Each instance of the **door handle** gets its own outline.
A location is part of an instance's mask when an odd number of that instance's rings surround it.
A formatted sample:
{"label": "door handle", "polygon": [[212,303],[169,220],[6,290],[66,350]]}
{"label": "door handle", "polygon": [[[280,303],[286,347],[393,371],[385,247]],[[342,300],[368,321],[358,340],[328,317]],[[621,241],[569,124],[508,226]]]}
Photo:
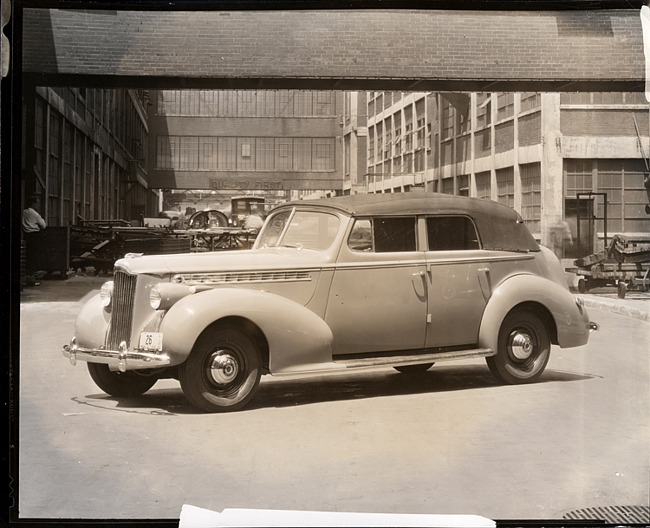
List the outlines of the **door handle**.
{"label": "door handle", "polygon": [[[479,274],[479,283],[483,294],[486,300],[489,299],[492,293],[492,288],[490,272],[490,268],[484,267],[477,270]],[[484,276],[484,281],[480,279]]]}

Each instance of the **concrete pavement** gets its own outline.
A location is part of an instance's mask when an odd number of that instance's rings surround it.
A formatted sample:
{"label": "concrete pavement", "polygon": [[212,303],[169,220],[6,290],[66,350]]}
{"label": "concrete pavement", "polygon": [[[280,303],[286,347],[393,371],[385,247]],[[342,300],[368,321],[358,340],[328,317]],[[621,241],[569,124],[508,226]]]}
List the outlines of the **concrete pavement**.
{"label": "concrete pavement", "polygon": [[578,294],[584,301],[586,308],[595,307],[604,310],[625,315],[629,317],[646,321],[650,321],[650,292],[627,292],[625,299],[619,299],[614,288],[601,288],[592,292],[583,294]]}

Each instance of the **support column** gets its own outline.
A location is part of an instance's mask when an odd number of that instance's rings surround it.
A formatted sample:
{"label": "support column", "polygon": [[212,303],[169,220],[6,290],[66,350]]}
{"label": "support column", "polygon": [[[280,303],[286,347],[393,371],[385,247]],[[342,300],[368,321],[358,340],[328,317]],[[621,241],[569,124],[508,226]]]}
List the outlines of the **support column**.
{"label": "support column", "polygon": [[560,109],[560,93],[541,93],[542,156],[541,163],[541,243],[546,246],[552,245],[551,233],[552,227],[563,221],[564,212],[563,169],[563,160],[561,148]]}
{"label": "support column", "polygon": [[516,92],[513,96],[513,167],[514,191],[514,201],[513,205],[514,209],[520,213],[522,213],[522,187],[519,160],[519,116],[521,105],[521,94]]}

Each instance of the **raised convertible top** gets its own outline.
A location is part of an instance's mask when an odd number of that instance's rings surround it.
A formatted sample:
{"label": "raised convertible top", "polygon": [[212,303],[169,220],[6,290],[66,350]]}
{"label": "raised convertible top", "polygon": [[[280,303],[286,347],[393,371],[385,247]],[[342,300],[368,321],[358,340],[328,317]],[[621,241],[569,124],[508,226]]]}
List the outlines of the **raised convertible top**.
{"label": "raised convertible top", "polygon": [[509,207],[489,200],[427,192],[408,192],[404,193],[360,194],[315,200],[293,201],[280,205],[277,209],[288,207],[302,207],[334,208],[354,216],[377,216],[418,214],[419,215],[436,214],[440,215],[455,214],[467,215],[475,220],[484,249],[519,251],[539,251],[539,246],[530,233],[519,214]]}

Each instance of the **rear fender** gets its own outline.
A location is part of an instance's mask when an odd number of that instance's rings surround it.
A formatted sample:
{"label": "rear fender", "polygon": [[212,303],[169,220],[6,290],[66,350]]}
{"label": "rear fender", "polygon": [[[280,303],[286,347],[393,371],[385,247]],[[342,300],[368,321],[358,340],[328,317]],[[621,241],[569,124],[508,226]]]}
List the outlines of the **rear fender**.
{"label": "rear fender", "polygon": [[589,319],[585,308],[577,303],[574,297],[567,288],[550,280],[534,275],[523,274],[509,277],[497,287],[486,306],[479,330],[479,346],[498,350],[498,337],[501,324],[506,315],[517,306],[526,304],[542,314],[549,313],[555,325],[556,335],[550,334],[551,341],[557,343],[563,348],[579,346],[587,343],[589,332]]}
{"label": "rear fender", "polygon": [[250,321],[260,329],[268,343],[269,351],[269,369],[271,373],[288,372],[295,370],[309,370],[309,366],[327,363],[332,360],[332,333],[327,324],[313,312],[301,305],[286,298],[263,291],[229,288],[220,288],[206,291],[182,298],[170,308],[161,322],[160,331],[163,335],[163,349],[172,359],[172,364],[182,363],[189,355],[197,339],[207,327],[227,317],[239,317]]}

